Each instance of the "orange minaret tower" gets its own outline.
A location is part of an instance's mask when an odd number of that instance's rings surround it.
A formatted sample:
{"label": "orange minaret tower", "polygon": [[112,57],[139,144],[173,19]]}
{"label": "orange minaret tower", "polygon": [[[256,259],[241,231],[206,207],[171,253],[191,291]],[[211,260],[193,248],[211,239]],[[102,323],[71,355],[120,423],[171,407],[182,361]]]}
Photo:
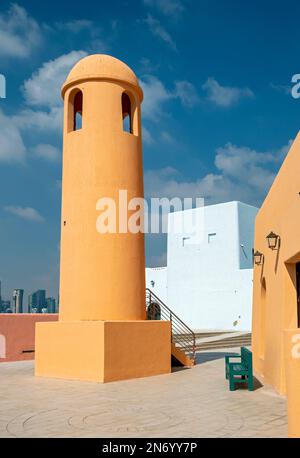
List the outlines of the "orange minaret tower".
{"label": "orange minaret tower", "polygon": [[[92,55],[82,59],[73,67],[62,88],[64,103],[62,206],[60,280],[60,304],[59,321],[55,323],[38,323],[36,330],[36,375],[91,380],[101,382],[152,375],[170,372],[171,339],[169,322],[146,321],[145,304],[145,277],[144,236],[142,232],[132,233],[127,230],[130,211],[122,221],[119,194],[125,192],[127,201],[143,197],[143,184],[141,130],[141,105],[143,94],[134,72],[124,63],[108,55]],[[98,230],[97,221],[100,213],[99,198],[113,201],[116,215],[115,230],[104,232]]]}

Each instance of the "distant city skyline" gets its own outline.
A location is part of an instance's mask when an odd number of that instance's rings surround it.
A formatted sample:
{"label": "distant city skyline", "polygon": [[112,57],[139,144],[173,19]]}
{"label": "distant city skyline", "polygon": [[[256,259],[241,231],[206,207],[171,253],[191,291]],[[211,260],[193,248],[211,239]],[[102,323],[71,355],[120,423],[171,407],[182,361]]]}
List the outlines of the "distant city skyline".
{"label": "distant city skyline", "polygon": [[25,289],[17,288],[13,289],[10,298],[8,295],[2,296],[2,289],[3,283],[0,279],[0,313],[57,313],[58,301],[55,297],[47,297],[46,290],[39,289],[33,292],[28,295],[28,301],[26,301],[24,293]]}

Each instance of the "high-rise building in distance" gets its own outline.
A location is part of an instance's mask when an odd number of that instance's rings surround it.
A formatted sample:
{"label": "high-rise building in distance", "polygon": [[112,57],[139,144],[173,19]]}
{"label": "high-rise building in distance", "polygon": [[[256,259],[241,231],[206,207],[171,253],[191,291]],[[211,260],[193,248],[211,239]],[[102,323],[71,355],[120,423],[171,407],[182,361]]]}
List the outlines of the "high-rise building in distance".
{"label": "high-rise building in distance", "polygon": [[0,312],[3,313],[12,313],[11,304],[12,303],[8,300],[1,300],[1,305]]}
{"label": "high-rise building in distance", "polygon": [[16,313],[23,313],[23,301],[24,289],[14,289],[13,294],[13,312]]}
{"label": "high-rise building in distance", "polygon": [[29,313],[42,313],[42,309],[46,308],[46,291],[44,290],[39,290],[29,295],[28,300],[28,309]]}
{"label": "high-rise building in distance", "polygon": [[50,297],[46,299],[46,305],[47,313],[56,313],[56,302],[55,298],[51,297]]}

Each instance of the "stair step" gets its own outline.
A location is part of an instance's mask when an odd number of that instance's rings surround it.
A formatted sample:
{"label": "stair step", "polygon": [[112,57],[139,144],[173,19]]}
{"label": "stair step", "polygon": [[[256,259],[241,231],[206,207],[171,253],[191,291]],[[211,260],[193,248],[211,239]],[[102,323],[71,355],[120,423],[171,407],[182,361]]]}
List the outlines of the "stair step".
{"label": "stair step", "polygon": [[172,354],[175,359],[185,365],[189,366],[193,365],[195,357],[195,351],[207,350],[217,348],[225,348],[243,346],[251,346],[251,334],[246,332],[232,331],[199,329],[195,330],[190,329],[180,318],[149,289],[147,287],[146,292],[146,305],[147,319],[152,320],[166,320],[171,322],[172,332]]}
{"label": "stair step", "polygon": [[196,351],[200,351],[209,349],[224,348],[228,348],[246,346],[251,346],[251,340],[246,340],[242,341],[238,341],[231,342],[233,341],[226,342],[218,341],[220,342],[215,342],[199,345],[196,346]]}
{"label": "stair step", "polygon": [[[219,336],[217,335],[222,335],[233,332],[231,331],[218,331],[208,332],[210,331],[205,332],[201,332],[197,331],[199,332],[195,332],[195,335],[196,339],[201,338]],[[178,335],[179,335],[182,337],[190,337],[190,334],[186,334],[182,333],[183,334],[176,334],[176,333],[172,335],[175,337]]]}

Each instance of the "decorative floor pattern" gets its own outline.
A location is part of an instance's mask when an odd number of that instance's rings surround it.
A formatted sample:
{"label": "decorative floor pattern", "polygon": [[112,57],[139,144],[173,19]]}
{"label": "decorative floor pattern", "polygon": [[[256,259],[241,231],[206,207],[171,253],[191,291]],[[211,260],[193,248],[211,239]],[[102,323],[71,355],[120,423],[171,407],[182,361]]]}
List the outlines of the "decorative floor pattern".
{"label": "decorative floor pattern", "polygon": [[0,363],[0,437],[175,437],[287,437],[286,401],[268,386],[258,387],[253,393],[241,388],[231,393],[224,377],[224,354],[235,349],[198,353],[199,364],[192,369],[178,370],[169,375],[104,384],[51,379],[35,378],[33,374],[34,362]]}

